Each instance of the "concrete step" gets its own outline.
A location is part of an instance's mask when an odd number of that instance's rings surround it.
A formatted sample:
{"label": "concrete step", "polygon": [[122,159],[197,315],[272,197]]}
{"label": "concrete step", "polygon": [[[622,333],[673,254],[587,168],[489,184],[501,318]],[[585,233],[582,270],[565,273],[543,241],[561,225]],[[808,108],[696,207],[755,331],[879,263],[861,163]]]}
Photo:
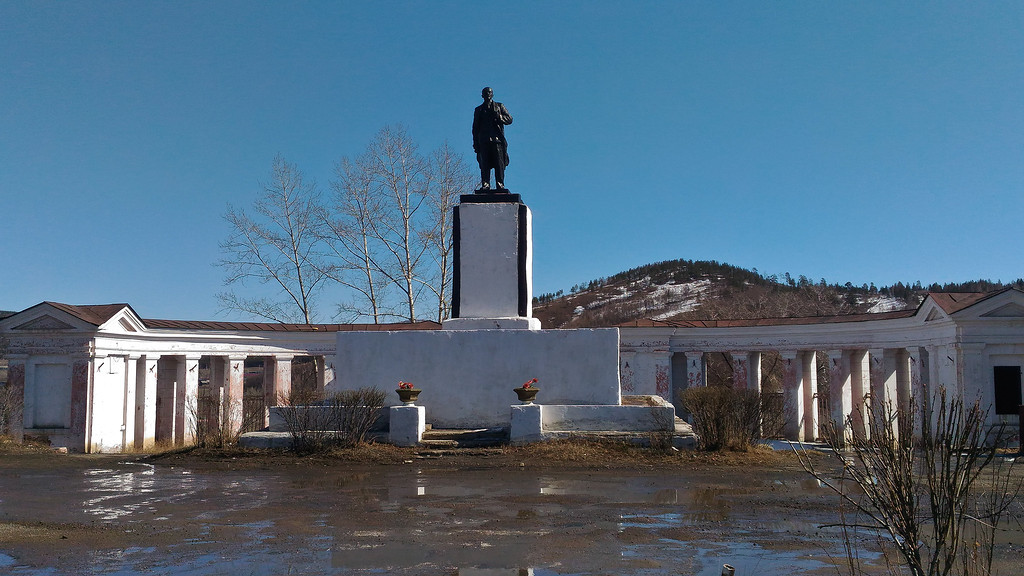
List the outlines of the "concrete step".
{"label": "concrete step", "polygon": [[453,448],[488,447],[501,445],[508,442],[508,429],[503,427],[497,428],[465,429],[430,429],[425,432],[422,438],[421,444],[426,447],[433,448]]}

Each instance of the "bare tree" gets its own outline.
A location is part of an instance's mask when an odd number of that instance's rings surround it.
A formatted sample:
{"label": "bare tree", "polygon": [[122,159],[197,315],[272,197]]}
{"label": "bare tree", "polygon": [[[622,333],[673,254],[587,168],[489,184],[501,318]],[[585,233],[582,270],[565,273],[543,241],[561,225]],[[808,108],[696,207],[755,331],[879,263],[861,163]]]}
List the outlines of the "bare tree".
{"label": "bare tree", "polygon": [[[987,412],[976,403],[967,406],[959,397],[948,398],[945,390],[940,390],[924,410],[898,410],[891,405],[871,406],[868,415],[872,433],[844,439],[833,422],[826,423],[824,435],[835,460],[842,468],[839,480],[816,468],[812,459],[798,450],[805,469],[840,496],[841,504],[851,508],[868,522],[843,514],[843,529],[866,528],[879,531],[900,556],[907,571],[914,576],[991,575],[995,535],[1020,491],[1020,480],[1013,481],[1012,461],[1003,461],[997,453],[1005,432],[1001,426],[991,430],[986,425]],[[848,568],[853,575],[861,572],[856,547],[847,540]],[[906,574],[903,567],[892,567],[895,574]],[[914,432],[920,430],[920,438],[915,443]],[[920,427],[915,425],[920,412]]]}
{"label": "bare tree", "polygon": [[376,323],[390,319],[414,321],[423,313],[416,306],[422,298],[431,297],[435,303],[437,321],[445,319],[450,311],[451,273],[451,211],[459,195],[470,189],[472,179],[461,158],[445,144],[425,158],[403,127],[386,127],[380,130],[361,155],[354,159],[344,158],[336,165],[331,201],[320,213],[323,237],[331,262],[322,268],[326,275],[355,292],[355,300],[339,306],[339,313],[350,318],[364,316]]}
{"label": "bare tree", "polygon": [[313,322],[315,295],[326,278],[318,249],[320,235],[316,231],[320,221],[317,217],[318,196],[315,185],[304,183],[302,171],[278,155],[274,160],[269,182],[262,185],[262,193],[254,203],[252,215],[229,205],[225,218],[233,228],[229,238],[220,244],[225,256],[218,264],[227,270],[226,285],[243,284],[251,281],[277,289],[275,296],[250,298],[227,292],[218,295],[223,308],[236,310],[277,322]]}
{"label": "bare tree", "polygon": [[429,198],[430,210],[430,220],[434,226],[429,232],[429,247],[434,266],[434,274],[425,278],[424,284],[432,293],[437,302],[437,321],[440,322],[450,317],[451,303],[452,255],[453,250],[452,235],[452,210],[461,195],[470,191],[474,181],[472,173],[466,166],[461,156],[454,153],[446,141],[433,153],[431,167],[434,174],[433,180],[435,187]]}
{"label": "bare tree", "polygon": [[371,172],[364,163],[367,158],[358,158],[354,162],[344,157],[335,167],[336,179],[331,181],[332,196],[330,205],[320,211],[324,243],[332,259],[323,271],[334,281],[353,290],[358,295],[352,303],[338,303],[338,315],[351,319],[366,315],[375,323],[380,323],[386,314],[386,277],[379,273],[381,257],[379,246],[373,235],[373,225],[383,211],[382,200],[374,185]]}
{"label": "bare tree", "polygon": [[383,200],[380,218],[370,223],[373,235],[383,248],[384,256],[380,270],[401,295],[404,311],[402,315],[410,322],[416,319],[415,307],[422,285],[418,280],[418,270],[429,246],[429,231],[420,228],[420,210],[429,210],[428,200],[432,176],[428,162],[419,154],[417,146],[402,127],[384,126],[370,144],[364,158],[374,185]]}

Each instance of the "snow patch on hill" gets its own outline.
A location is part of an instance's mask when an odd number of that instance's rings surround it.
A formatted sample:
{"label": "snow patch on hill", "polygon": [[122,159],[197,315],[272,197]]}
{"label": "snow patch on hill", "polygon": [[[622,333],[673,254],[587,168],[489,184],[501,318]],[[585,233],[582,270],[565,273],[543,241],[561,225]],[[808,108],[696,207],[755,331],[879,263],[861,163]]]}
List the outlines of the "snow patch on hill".
{"label": "snow patch on hill", "polygon": [[906,308],[906,302],[899,298],[888,296],[879,295],[870,297],[863,299],[858,299],[861,303],[870,306],[867,311],[869,313],[877,313],[901,310]]}

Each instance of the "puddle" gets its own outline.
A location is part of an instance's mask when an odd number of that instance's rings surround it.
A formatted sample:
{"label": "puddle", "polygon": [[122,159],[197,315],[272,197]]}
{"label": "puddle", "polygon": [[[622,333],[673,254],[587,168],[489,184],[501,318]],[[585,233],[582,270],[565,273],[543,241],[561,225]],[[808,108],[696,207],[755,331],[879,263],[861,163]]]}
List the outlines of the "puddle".
{"label": "puddle", "polygon": [[700,482],[681,473],[635,472],[564,473],[494,470],[421,470],[395,467],[282,471],[200,472],[127,463],[118,467],[58,470],[41,476],[0,473],[0,522],[39,528],[51,538],[62,538],[58,547],[40,545],[38,539],[0,539],[0,572],[30,576],[82,574],[127,575],[141,573],[171,576],[229,574],[457,574],[461,576],[535,576],[684,574],[718,576],[724,562],[737,567],[737,574],[819,574],[828,566],[827,555],[842,556],[837,535],[817,528],[835,521],[834,501],[822,502],[820,489],[797,474],[780,482],[741,478],[731,487],[726,477]]}

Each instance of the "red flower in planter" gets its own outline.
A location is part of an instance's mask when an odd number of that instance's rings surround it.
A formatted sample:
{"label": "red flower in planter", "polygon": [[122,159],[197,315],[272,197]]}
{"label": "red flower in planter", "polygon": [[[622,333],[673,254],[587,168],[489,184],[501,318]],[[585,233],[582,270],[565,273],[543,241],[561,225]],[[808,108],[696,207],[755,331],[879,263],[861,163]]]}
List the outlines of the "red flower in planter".
{"label": "red flower in planter", "polygon": [[410,390],[414,388],[413,384],[409,382],[400,381],[398,385],[400,390],[401,389],[410,389]]}
{"label": "red flower in planter", "polygon": [[538,383],[538,378],[534,378],[530,380],[523,384],[522,388],[527,389],[528,389],[532,388],[532,385]]}

